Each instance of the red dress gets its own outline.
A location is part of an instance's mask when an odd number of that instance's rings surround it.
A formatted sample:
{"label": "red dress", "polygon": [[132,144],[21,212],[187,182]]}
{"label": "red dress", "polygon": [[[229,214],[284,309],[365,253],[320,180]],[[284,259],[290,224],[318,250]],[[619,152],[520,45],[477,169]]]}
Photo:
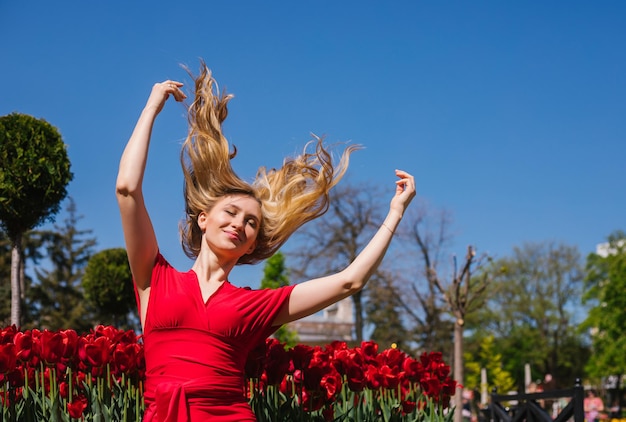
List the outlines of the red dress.
{"label": "red dress", "polygon": [[244,394],[244,370],[248,353],[275,331],[272,323],[282,307],[287,301],[294,286],[273,289],[253,290],[236,287],[226,281],[204,304],[196,273],[192,270],[183,273],[175,270],[159,253],[152,274],[149,299],[143,337],[146,363],[145,399],[146,407],[143,420],[147,422],[222,421],[257,421]]}

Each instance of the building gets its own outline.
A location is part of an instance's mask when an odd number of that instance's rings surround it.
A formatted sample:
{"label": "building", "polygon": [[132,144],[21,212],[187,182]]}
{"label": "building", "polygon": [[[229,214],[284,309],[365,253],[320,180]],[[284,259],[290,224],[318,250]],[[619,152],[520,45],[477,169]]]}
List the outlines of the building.
{"label": "building", "polygon": [[325,345],[335,341],[353,342],[354,338],[354,318],[353,301],[350,296],[326,308],[320,312],[290,323],[287,326],[288,329],[296,331],[299,338],[299,343],[311,345]]}

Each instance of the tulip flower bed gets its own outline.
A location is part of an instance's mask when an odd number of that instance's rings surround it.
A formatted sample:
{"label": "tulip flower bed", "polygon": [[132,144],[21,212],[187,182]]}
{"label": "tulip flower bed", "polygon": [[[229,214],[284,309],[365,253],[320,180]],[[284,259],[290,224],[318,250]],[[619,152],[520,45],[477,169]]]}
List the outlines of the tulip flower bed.
{"label": "tulip flower bed", "polygon": [[[361,347],[349,348],[344,342],[334,342],[324,347],[296,346],[286,351],[284,344],[269,338],[264,349],[250,359],[246,368],[248,398],[259,421],[451,421],[453,412],[448,409],[451,395],[455,394],[456,384],[449,376],[449,367],[441,360],[441,353],[425,353],[417,360],[396,349],[387,349],[379,353],[377,343],[363,342]],[[140,421],[144,410],[142,383],[145,371],[143,348],[140,338],[132,331],[122,331],[110,326],[98,326],[88,334],[79,335],[73,330],[47,331],[34,330],[20,331],[13,326],[0,330],[0,375],[1,421]]]}

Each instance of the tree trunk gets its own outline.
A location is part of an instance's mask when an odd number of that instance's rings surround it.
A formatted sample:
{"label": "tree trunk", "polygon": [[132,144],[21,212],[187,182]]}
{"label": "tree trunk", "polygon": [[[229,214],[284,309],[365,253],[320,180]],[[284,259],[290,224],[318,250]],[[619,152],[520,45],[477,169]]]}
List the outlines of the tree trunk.
{"label": "tree trunk", "polygon": [[19,250],[20,254],[19,269],[20,295],[21,300],[24,301],[25,299],[25,292],[26,288],[25,281],[25,254],[23,250],[21,245]]}
{"label": "tree trunk", "polygon": [[457,390],[454,395],[454,405],[455,409],[454,414],[454,422],[462,422],[463,418],[462,409],[463,405],[462,400],[462,388],[458,388],[458,387],[463,385],[464,372],[463,369],[463,326],[464,322],[460,317],[455,321],[454,332],[454,378],[457,383]]}
{"label": "tree trunk", "polygon": [[362,291],[358,291],[360,292],[355,293],[352,297],[354,303],[355,321],[355,339],[359,345],[363,340],[363,314],[362,295]]}
{"label": "tree trunk", "polygon": [[22,262],[22,237],[21,234],[16,236],[12,247],[11,270],[11,324],[20,327],[21,313],[21,299],[20,266]]}

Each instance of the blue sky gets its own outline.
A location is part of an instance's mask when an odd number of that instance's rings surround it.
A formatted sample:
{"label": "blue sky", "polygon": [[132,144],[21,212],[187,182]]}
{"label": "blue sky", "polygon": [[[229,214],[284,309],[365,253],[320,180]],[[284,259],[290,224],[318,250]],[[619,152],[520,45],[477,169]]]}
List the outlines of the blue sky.
{"label": "blue sky", "polygon": [[[181,64],[197,70],[200,57],[212,68],[220,86],[235,94],[224,131],[240,152],[233,165],[242,177],[251,179],[259,166],[279,167],[284,156],[298,152],[313,132],[333,142],[353,141],[367,147],[353,156],[348,179],[393,186],[395,167],[414,173],[421,199],[454,215],[455,249],[462,254],[467,243],[498,258],[525,242],[555,241],[577,246],[584,256],[615,229],[626,229],[625,161],[626,153],[626,3],[619,1],[525,1],[454,1],[440,2],[410,1],[224,2],[192,1],[170,2],[0,1],[0,82],[0,116],[16,111],[46,119],[58,128],[68,146],[74,178],[68,189],[83,217],[82,228],[92,229],[100,249],[124,245],[114,191],[118,160],[154,82],[170,79],[191,82]],[[147,201],[164,256],[182,270],[191,266],[179,247],[177,225],[183,210],[178,147],[187,130],[183,106],[169,102],[155,125],[145,187]],[[232,275],[235,283],[257,286],[262,265]]]}

